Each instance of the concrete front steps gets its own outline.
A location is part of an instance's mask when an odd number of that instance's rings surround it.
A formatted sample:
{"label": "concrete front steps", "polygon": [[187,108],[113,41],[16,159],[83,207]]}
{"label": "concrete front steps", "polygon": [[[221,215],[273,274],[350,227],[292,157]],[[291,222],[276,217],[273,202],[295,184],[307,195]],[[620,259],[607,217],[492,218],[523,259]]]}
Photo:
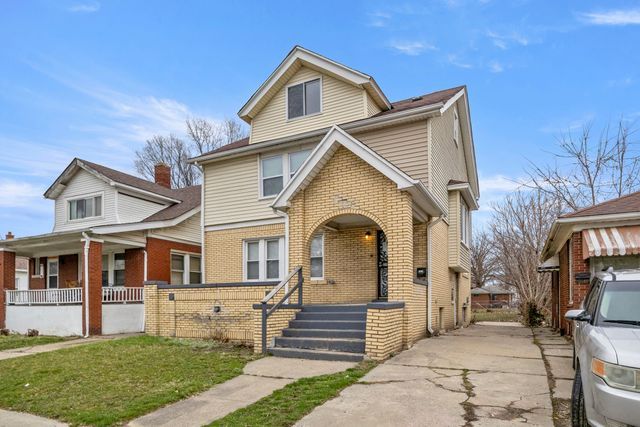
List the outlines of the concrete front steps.
{"label": "concrete front steps", "polygon": [[275,337],[275,345],[268,351],[275,356],[318,360],[345,361],[360,361],[364,359],[365,344],[366,314],[367,310],[365,304],[344,304],[339,305],[308,305],[303,308],[282,332],[282,337]]}

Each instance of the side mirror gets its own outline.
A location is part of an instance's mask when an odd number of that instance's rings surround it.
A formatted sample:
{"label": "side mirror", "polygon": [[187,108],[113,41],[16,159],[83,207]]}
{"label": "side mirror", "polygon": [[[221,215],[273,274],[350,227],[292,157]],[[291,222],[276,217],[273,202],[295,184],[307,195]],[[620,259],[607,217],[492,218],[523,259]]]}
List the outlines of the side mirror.
{"label": "side mirror", "polygon": [[572,321],[574,320],[577,321],[589,321],[591,320],[591,316],[585,311],[581,309],[577,309],[575,310],[571,310],[567,311],[565,315],[565,319]]}

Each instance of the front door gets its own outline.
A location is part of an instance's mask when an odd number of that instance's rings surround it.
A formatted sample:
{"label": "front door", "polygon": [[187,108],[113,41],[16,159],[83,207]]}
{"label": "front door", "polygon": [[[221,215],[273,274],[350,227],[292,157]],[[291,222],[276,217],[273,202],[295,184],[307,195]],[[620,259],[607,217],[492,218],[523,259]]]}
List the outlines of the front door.
{"label": "front door", "polygon": [[385,300],[388,296],[388,248],[386,236],[382,230],[377,230],[377,256],[378,278],[378,297]]}

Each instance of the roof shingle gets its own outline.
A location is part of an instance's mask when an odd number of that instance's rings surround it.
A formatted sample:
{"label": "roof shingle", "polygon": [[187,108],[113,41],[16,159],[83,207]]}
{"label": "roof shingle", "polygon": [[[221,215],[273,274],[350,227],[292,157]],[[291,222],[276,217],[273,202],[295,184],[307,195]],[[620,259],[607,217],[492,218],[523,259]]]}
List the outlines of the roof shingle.
{"label": "roof shingle", "polygon": [[640,212],[640,191],[639,191],[614,199],[610,200],[585,208],[560,216],[560,218],[570,218],[590,216],[606,215],[627,213]]}

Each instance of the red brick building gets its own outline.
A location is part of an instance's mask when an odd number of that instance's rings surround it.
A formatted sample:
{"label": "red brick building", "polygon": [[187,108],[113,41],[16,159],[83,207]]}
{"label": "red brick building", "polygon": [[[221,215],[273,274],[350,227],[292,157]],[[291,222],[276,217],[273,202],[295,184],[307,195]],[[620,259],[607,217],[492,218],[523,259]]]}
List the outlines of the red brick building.
{"label": "red brick building", "polygon": [[[76,334],[81,329],[83,334],[102,334],[102,305],[129,298],[142,303],[142,288],[145,281],[149,280],[180,284],[200,283],[202,278],[200,205],[201,195],[200,185],[177,189],[171,187],[171,171],[167,165],[155,165],[155,183],[110,168],[80,159],[74,159],[43,195],[54,202],[54,228],[49,234],[16,238],[9,232],[4,240],[0,240],[0,328],[4,328],[8,309],[17,312],[17,305],[50,306],[55,304],[82,305],[82,321],[69,328],[64,325],[51,329],[51,333]],[[6,327],[22,332],[26,327],[35,329],[37,325],[24,325],[25,314],[22,307],[13,323],[8,321]],[[51,308],[41,308],[39,318],[55,323],[55,318],[42,315],[45,311],[52,312]],[[27,258],[27,274],[20,270],[24,261],[16,262]],[[47,330],[48,324],[37,328]],[[128,291],[124,288],[137,288]]]}
{"label": "red brick building", "polygon": [[514,298],[514,292],[495,285],[491,285],[487,286],[481,287],[471,289],[471,308],[501,308],[510,306],[513,302]]}
{"label": "red brick building", "polygon": [[540,271],[547,274],[552,274],[551,298],[552,302],[552,326],[565,334],[571,335],[571,324],[564,319],[564,315],[568,310],[580,308],[583,301],[590,287],[591,279],[595,272],[611,267],[618,269],[640,268],[640,191],[631,194],[561,216],[553,224],[542,254]]}

